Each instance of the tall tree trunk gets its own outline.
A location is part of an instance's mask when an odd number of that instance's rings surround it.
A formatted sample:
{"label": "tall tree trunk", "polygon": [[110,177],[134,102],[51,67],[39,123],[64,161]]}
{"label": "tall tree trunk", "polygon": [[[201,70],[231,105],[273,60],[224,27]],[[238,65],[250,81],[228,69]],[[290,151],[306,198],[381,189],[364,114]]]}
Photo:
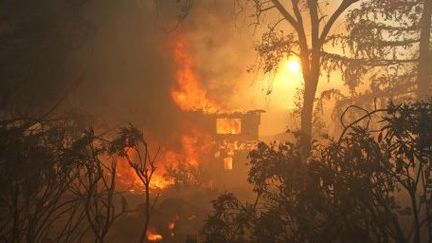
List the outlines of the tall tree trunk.
{"label": "tall tree trunk", "polygon": [[302,153],[305,157],[308,155],[311,149],[312,131],[313,120],[314,98],[315,100],[316,84],[314,88],[313,82],[307,81],[305,84],[305,88],[303,98],[303,104],[301,116],[301,139]]}
{"label": "tall tree trunk", "polygon": [[307,40],[303,40],[302,57],[303,58],[302,65],[305,84],[304,85],[303,107],[301,119],[302,141],[301,140],[303,158],[306,158],[310,152],[312,143],[313,121],[314,102],[320,75],[320,60],[321,54],[320,52],[323,44],[320,40],[320,35],[319,31],[320,27],[320,22],[318,14],[319,10],[317,0],[307,0],[311,22],[311,48],[309,51]]}
{"label": "tall tree trunk", "polygon": [[417,78],[417,93],[418,99],[423,100],[429,98],[428,96],[431,96],[432,86],[431,77],[432,79],[432,71],[430,46],[431,28],[432,6],[432,0],[424,0],[424,7],[420,24],[421,31],[420,38],[420,43],[419,58]]}
{"label": "tall tree trunk", "polygon": [[301,118],[301,129],[302,137],[301,143],[303,156],[307,157],[311,149],[312,138],[313,124],[313,119],[314,103],[318,85],[320,73],[320,45],[312,49],[311,57],[306,63],[302,62],[304,64],[308,64],[306,71],[303,72],[305,84],[304,85],[303,104]]}
{"label": "tall tree trunk", "polygon": [[[317,85],[319,80],[319,76],[312,75],[310,79],[305,79],[304,93],[303,96],[303,104],[301,116],[301,139],[302,152],[304,156],[308,155],[311,149],[312,138],[313,124],[313,114],[315,97],[317,90]],[[319,73],[319,66],[318,71]]]}

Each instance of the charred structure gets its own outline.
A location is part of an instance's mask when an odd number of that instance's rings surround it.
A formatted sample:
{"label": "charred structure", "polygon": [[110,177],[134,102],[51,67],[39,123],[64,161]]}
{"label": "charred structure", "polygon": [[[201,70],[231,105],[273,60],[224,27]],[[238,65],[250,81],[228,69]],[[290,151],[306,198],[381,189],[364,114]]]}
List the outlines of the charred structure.
{"label": "charred structure", "polygon": [[246,178],[248,169],[247,162],[247,154],[255,147],[259,140],[259,127],[261,120],[261,114],[265,112],[264,110],[252,110],[244,112],[235,112],[213,113],[193,112],[195,121],[201,125],[204,130],[212,136],[213,143],[213,147],[206,163],[203,163],[209,179],[215,186],[230,187],[240,186],[246,183]]}

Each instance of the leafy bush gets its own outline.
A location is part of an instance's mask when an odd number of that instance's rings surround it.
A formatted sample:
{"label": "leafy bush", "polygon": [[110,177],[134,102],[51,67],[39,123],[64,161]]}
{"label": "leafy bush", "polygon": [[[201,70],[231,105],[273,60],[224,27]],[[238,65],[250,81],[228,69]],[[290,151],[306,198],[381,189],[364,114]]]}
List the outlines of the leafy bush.
{"label": "leafy bush", "polygon": [[[388,108],[370,112],[345,127],[341,136],[338,140],[331,139],[314,143],[311,155],[304,159],[297,143],[269,144],[260,143],[249,155],[251,167],[248,178],[256,194],[256,203],[242,203],[232,194],[224,194],[212,202],[214,211],[209,215],[203,230],[206,242],[386,242],[390,241],[403,242],[411,241],[418,242],[432,238],[431,202],[432,118],[432,106],[430,102],[398,105],[390,104]],[[379,123],[381,127],[373,130],[369,128],[368,121],[365,126],[358,125],[364,120],[381,113],[385,113]]]}
{"label": "leafy bush", "polygon": [[[0,241],[11,242],[80,242],[84,239],[92,238],[96,242],[103,242],[115,220],[126,211],[124,199],[120,193],[116,191],[116,177],[117,155],[126,156],[126,149],[137,147],[138,142],[142,144],[144,140],[133,127],[123,128],[113,141],[108,140],[107,136],[98,136],[93,129],[80,126],[75,119],[60,119],[38,120],[15,119],[0,121]],[[120,201],[123,203],[115,205],[114,201]]]}

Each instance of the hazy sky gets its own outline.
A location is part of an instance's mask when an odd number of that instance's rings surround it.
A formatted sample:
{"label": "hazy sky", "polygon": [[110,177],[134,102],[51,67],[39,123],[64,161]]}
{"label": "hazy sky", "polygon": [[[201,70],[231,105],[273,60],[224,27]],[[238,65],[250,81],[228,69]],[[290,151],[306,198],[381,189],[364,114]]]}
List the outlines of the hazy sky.
{"label": "hazy sky", "polygon": [[[258,72],[247,72],[248,68],[257,64],[257,57],[253,47],[260,40],[262,29],[250,26],[251,20],[246,12],[236,16],[232,0],[213,1],[215,0],[197,1],[186,20],[174,29],[175,17],[175,9],[171,8],[173,0],[160,1],[167,4],[156,6],[147,1],[131,1],[95,0],[90,2],[87,13],[88,18],[94,23],[96,31],[92,47],[86,50],[87,55],[79,55],[84,66],[88,66],[88,74],[84,83],[80,85],[70,102],[79,109],[104,119],[117,122],[132,121],[138,122],[163,135],[170,134],[170,130],[178,129],[174,124],[181,126],[182,114],[171,98],[170,93],[176,86],[176,64],[173,52],[173,44],[178,35],[190,41],[188,51],[200,84],[210,98],[217,100],[229,110],[263,109],[267,111],[263,116],[261,135],[268,135],[282,132],[290,119],[288,110],[293,108],[296,97],[296,89],[302,86],[301,75],[287,67],[288,61],[281,63],[279,72],[272,75],[264,75]],[[331,87],[324,81],[324,87]]]}

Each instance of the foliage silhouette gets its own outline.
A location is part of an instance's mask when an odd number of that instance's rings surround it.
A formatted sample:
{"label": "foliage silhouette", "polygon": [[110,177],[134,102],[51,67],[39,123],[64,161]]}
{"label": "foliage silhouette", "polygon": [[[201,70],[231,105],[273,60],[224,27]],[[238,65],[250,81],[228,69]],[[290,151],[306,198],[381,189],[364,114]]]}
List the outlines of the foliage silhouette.
{"label": "foliage silhouette", "polygon": [[[127,149],[136,148],[141,144],[145,144],[142,134],[132,125],[121,129],[118,135],[112,141],[109,135],[97,135],[93,129],[80,126],[80,122],[73,119],[54,119],[37,121],[21,119],[0,121],[0,241],[11,242],[77,242],[91,238],[96,242],[106,242],[106,238],[115,221],[127,212],[127,203],[121,193],[116,188],[116,182],[118,155],[128,157]],[[133,167],[141,171],[141,167],[132,163]]]}
{"label": "foliage silhouette", "polygon": [[255,203],[242,203],[232,194],[224,194],[212,202],[213,206],[213,213],[209,215],[203,230],[206,242],[386,242],[390,241],[401,242],[413,241],[418,242],[432,238],[430,227],[432,220],[430,216],[431,191],[432,127],[432,106],[430,101],[412,104],[390,105],[385,109],[367,114],[384,113],[379,130],[372,131],[368,126],[359,125],[368,115],[349,124],[340,138],[336,140],[329,139],[319,142],[314,142],[311,157],[304,164],[298,145],[294,143],[268,144],[260,143],[257,148],[249,154],[251,168],[249,172],[248,181],[253,187],[257,198]]}

